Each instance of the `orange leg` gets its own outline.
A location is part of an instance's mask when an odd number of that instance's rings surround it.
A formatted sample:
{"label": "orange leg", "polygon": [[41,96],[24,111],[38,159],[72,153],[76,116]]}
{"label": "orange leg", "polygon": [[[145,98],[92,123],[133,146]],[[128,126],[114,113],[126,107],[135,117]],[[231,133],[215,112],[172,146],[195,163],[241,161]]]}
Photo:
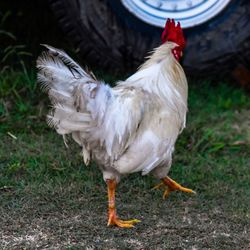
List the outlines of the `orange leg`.
{"label": "orange leg", "polygon": [[158,189],[162,187],[163,186],[167,186],[166,190],[164,192],[163,196],[164,200],[172,191],[178,190],[183,192],[192,193],[196,194],[196,192],[188,188],[186,188],[182,186],[170,178],[168,177],[166,177],[162,178],[162,182],[153,188],[154,189]]}
{"label": "orange leg", "polygon": [[107,180],[108,192],[108,224],[106,225],[110,226],[113,225],[124,228],[129,228],[133,227],[135,223],[140,222],[140,220],[134,219],[125,221],[118,219],[116,212],[115,201],[115,194],[116,184],[115,180]]}

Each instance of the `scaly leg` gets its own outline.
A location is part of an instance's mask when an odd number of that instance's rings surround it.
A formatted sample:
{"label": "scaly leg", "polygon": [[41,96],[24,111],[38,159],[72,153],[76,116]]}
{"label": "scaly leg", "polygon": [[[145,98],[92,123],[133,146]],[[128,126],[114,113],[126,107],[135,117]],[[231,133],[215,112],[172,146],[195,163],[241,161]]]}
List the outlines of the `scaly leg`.
{"label": "scaly leg", "polygon": [[108,224],[106,225],[110,226],[113,225],[124,228],[129,228],[134,227],[134,224],[138,222],[140,222],[140,220],[134,219],[125,221],[118,219],[116,212],[115,201],[115,194],[116,184],[115,180],[107,180],[108,192]]}
{"label": "scaly leg", "polygon": [[186,188],[182,186],[170,178],[168,177],[164,177],[163,179],[162,177],[162,182],[154,187],[153,189],[158,189],[162,187],[163,186],[167,186],[166,190],[164,192],[163,196],[164,200],[172,191],[178,190],[183,192],[192,193],[196,194],[196,192],[188,188]]}

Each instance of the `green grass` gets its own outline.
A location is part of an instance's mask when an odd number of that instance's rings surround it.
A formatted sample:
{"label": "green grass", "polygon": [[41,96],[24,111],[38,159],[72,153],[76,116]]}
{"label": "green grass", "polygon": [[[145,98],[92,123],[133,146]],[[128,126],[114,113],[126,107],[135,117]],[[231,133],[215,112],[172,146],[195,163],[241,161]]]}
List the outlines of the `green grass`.
{"label": "green grass", "polygon": [[[170,249],[243,249],[249,248],[250,204],[250,107],[249,96],[241,90],[224,83],[192,82],[189,88],[189,109],[187,127],[178,139],[170,175],[176,181],[197,191],[196,196],[175,192],[165,201],[162,200],[162,191],[150,190],[157,181],[150,176],[143,177],[139,174],[130,175],[122,179],[117,192],[118,211],[121,217],[135,217],[143,221],[132,230],[124,230],[116,228],[106,228],[106,187],[100,172],[94,163],[88,167],[84,166],[79,147],[72,141],[70,149],[66,149],[60,136],[46,125],[45,118],[49,103],[47,98],[39,89],[35,82],[35,73],[4,71],[0,77],[0,219],[1,229],[0,244],[8,249],[32,248],[41,247],[76,249],[88,246],[94,249],[146,249],[150,246],[159,249],[165,248]],[[105,79],[112,82],[112,77],[101,75]]]}

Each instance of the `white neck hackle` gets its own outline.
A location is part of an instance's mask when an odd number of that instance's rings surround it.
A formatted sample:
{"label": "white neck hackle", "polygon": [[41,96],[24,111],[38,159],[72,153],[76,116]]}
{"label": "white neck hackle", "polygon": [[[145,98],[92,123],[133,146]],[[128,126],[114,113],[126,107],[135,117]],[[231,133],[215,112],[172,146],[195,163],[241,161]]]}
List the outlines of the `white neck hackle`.
{"label": "white neck hackle", "polygon": [[185,74],[180,64],[174,57],[172,53],[172,49],[179,45],[172,42],[167,42],[156,48],[145,63],[141,65],[137,72],[125,81],[118,84],[123,85],[127,85],[142,88],[150,93],[154,93],[163,99],[164,101],[173,105],[174,99],[178,99],[177,103],[182,103],[182,105],[187,106],[187,82]]}

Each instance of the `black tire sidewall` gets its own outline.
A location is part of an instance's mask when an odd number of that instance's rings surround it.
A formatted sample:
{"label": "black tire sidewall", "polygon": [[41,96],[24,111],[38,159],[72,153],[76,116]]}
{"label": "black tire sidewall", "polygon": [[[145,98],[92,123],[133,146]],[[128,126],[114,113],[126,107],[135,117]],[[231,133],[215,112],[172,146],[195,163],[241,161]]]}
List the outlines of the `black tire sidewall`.
{"label": "black tire sidewall", "polygon": [[[243,51],[249,51],[250,47],[245,48],[243,49],[242,44],[245,40],[249,40],[250,30],[250,7],[249,9],[250,2],[246,0],[232,0],[228,5],[228,6],[217,15],[208,21],[200,25],[190,28],[184,29],[184,33],[188,41],[183,62],[184,66],[190,72],[192,72],[198,75],[202,74],[206,74],[208,70],[212,73],[217,73],[219,68],[219,73],[225,73],[237,66],[237,57],[240,57],[243,64],[248,63],[248,56],[245,60]],[[136,17],[126,9],[120,1],[107,0],[113,10],[119,18],[129,29],[133,29],[148,36],[160,37],[162,30],[161,28],[147,24]],[[243,15],[236,17],[232,21],[227,34],[221,34],[227,25],[228,20],[232,19],[232,16],[236,16],[236,12],[242,13]],[[245,33],[244,39],[238,39],[238,32]],[[242,23],[248,23],[248,26],[243,29],[239,28]],[[216,37],[221,37],[218,39],[212,44],[212,39]],[[225,47],[225,43],[230,42],[233,44]],[[238,9],[242,9],[246,8],[245,12]],[[206,47],[205,42],[210,43]],[[222,56],[226,56],[224,60]]]}
{"label": "black tire sidewall", "polygon": [[[80,48],[80,52],[85,61],[96,66],[100,66],[104,69],[108,69],[122,72],[134,70],[144,59],[148,52],[156,46],[160,44],[160,37],[162,29],[146,24],[131,14],[122,4],[119,0],[114,1],[108,0],[71,0],[49,0],[50,4],[61,27],[76,47]],[[249,42],[250,20],[250,10],[248,0],[232,0],[230,4],[217,16],[202,25],[192,28],[183,30],[187,39],[187,46],[184,52],[184,56],[183,63],[185,70],[194,75],[229,72],[239,61],[244,63],[248,60],[250,48]],[[106,11],[102,12],[104,23],[100,22],[100,16],[97,9],[103,7]],[[106,39],[105,43],[98,39],[100,31],[104,34]],[[79,6],[85,6],[84,14]]]}

